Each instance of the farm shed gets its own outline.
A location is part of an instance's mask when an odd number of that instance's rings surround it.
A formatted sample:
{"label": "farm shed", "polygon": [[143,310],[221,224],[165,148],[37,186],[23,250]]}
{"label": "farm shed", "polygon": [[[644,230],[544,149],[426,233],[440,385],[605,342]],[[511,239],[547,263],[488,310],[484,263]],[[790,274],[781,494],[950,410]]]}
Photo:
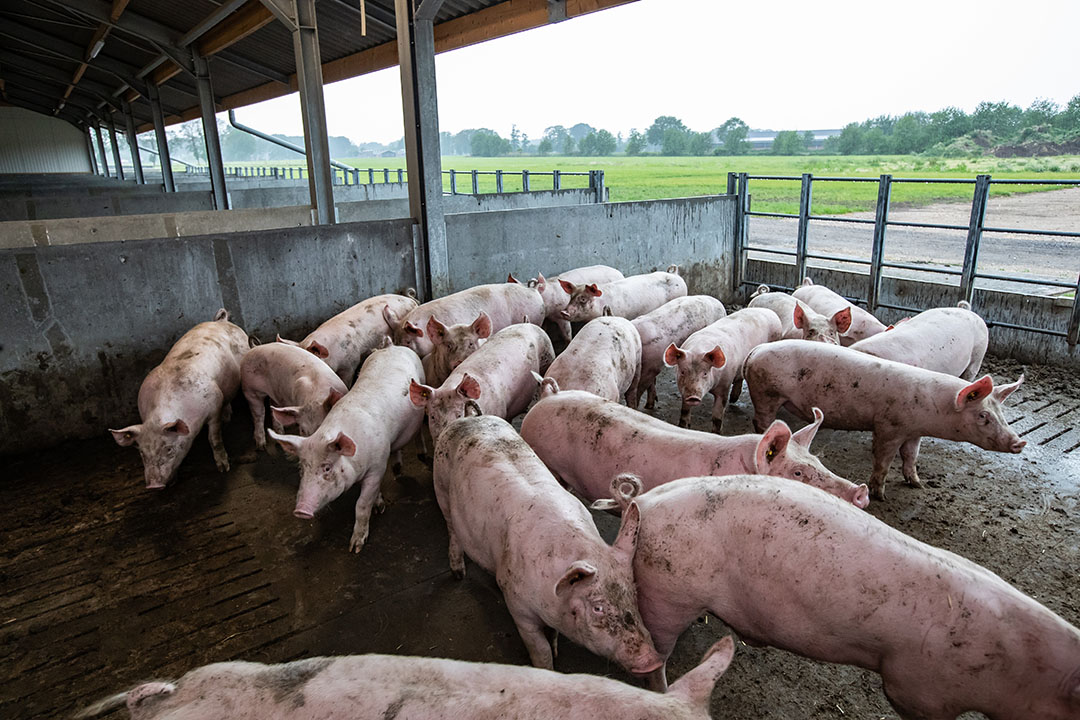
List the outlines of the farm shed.
{"label": "farm shed", "polygon": [[[297,337],[359,299],[412,286],[428,298],[517,274],[609,262],[630,275],[679,264],[692,291],[741,303],[745,278],[792,285],[789,265],[751,260],[746,275],[737,276],[741,221],[738,194],[635,203],[605,203],[602,188],[489,195],[443,195],[438,144],[433,54],[621,4],[625,0],[264,0],[171,3],[160,0],[9,0],[0,23],[3,96],[0,168],[0,480],[3,593],[0,716],[18,718],[56,717],[148,677],[174,677],[202,663],[233,659],[279,662],[314,655],[379,652],[523,663],[528,660],[493,578],[474,568],[464,584],[451,579],[445,560],[446,538],[426,465],[410,458],[401,477],[387,483],[388,510],[374,521],[371,540],[360,556],[346,552],[354,491],[309,525],[290,517],[296,466],[251,450],[251,426],[241,402],[225,439],[234,468],[219,476],[204,442],[197,443],[174,487],[159,495],[143,489],[138,454],[115,446],[104,431],[134,421],[139,383],[183,332],[223,307],[255,338]],[[921,539],[954,550],[995,570],[1072,622],[1077,622],[1077,416],[1080,398],[1067,370],[1032,368],[1012,418],[1033,446],[1023,457],[994,457],[939,441],[925,444],[929,490],[900,489],[871,512]],[[890,712],[875,675],[850,668],[819,665],[778,652],[740,647],[735,664],[713,698],[717,717],[820,717],[839,711],[877,717]],[[321,84],[399,64],[401,68],[409,180],[342,184],[329,161]],[[213,114],[301,90],[308,171],[305,178],[231,176],[221,162]],[[163,129],[168,123],[203,118],[209,164],[207,174],[173,173]],[[1076,364],[1064,342],[1031,343],[997,329],[995,377],[1012,378],[1020,369],[1010,357]],[[828,465],[847,478],[864,474],[865,440],[824,430],[817,450]],[[692,628],[673,658],[672,674],[682,674],[723,631],[715,619]],[[564,641],[556,667],[629,679],[620,669]],[[1068,313],[1059,304],[987,294],[985,302],[1001,314]],[[951,289],[887,281],[884,290],[931,305],[951,302]],[[134,136],[152,128],[157,132],[161,175],[148,171]],[[860,277],[822,276],[846,295],[858,295]],[[733,409],[732,430],[750,431],[746,397]],[[678,404],[669,378],[657,413],[671,418]],[[611,517],[596,515],[609,541],[617,527]],[[132,156],[121,157],[117,134],[126,135]]]}

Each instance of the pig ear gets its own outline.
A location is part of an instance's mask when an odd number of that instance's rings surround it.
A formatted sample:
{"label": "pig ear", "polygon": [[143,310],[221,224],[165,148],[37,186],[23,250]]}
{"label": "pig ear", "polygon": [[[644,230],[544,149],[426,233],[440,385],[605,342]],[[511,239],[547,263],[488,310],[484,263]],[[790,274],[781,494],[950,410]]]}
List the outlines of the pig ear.
{"label": "pig ear", "polygon": [[993,390],[993,394],[994,398],[1002,403],[1014,392],[1021,387],[1024,380],[1024,375],[1022,374],[1016,382],[999,386]]}
{"label": "pig ear", "polygon": [[683,697],[691,704],[706,714],[716,682],[725,672],[732,661],[735,649],[733,639],[730,635],[716,642],[707,652],[699,665],[684,675],[669,688],[668,693]]}
{"label": "pig ear", "polygon": [[323,403],[323,408],[328,411],[345,395],[336,389],[331,389]]}
{"label": "pig ear", "polygon": [[137,424],[118,430],[109,430],[117,444],[122,447],[127,447],[137,442],[139,436],[142,431],[142,424]]}
{"label": "pig ear", "polygon": [[612,547],[617,552],[628,558],[632,558],[635,552],[640,524],[640,511],[636,501],[631,501],[622,514],[622,522],[618,534]]}
{"label": "pig ear", "polygon": [[313,354],[318,357],[325,360],[329,357],[329,350],[323,345],[313,340],[306,349]]}
{"label": "pig ear", "polygon": [[[436,319],[434,315],[429,318],[426,329],[430,340],[436,344],[440,344],[443,339],[445,338],[447,329],[445,325]],[[422,333],[419,337],[423,337]]]}
{"label": "pig ear", "polygon": [[704,355],[705,359],[711,363],[713,367],[718,369],[723,367],[726,362],[726,357],[720,347],[716,346],[715,348]]}
{"label": "pig ear", "polygon": [[801,303],[796,302],[793,312],[793,323],[796,328],[801,329],[805,328],[806,324],[806,317],[805,312],[802,307]]}
{"label": "pig ear", "polygon": [[675,343],[671,343],[665,351],[664,356],[664,363],[669,367],[675,367],[680,359],[686,356],[685,355],[684,351],[678,348]]}
{"label": "pig ear", "polygon": [[477,380],[467,373],[465,373],[463,378],[455,390],[463,397],[475,400],[481,396],[481,388]]}
{"label": "pig ear", "polygon": [[576,286],[572,283],[568,281],[560,279],[558,282],[564,291],[569,295],[573,296],[576,290]]}
{"label": "pig ear", "polygon": [[189,434],[190,430],[187,424],[182,419],[177,419],[170,423],[163,425],[162,430],[167,433],[174,433],[185,436]]}
{"label": "pig ear", "polygon": [[603,317],[612,317],[613,315],[612,311],[610,307],[611,306],[605,306],[602,312]]}
{"label": "pig ear", "polygon": [[508,274],[506,283],[519,284],[521,283],[513,276],[512,272]]}
{"label": "pig ear", "polygon": [[297,423],[300,411],[300,407],[296,406],[282,407],[271,406],[271,411],[275,420],[282,426],[288,426]]}
{"label": "pig ear", "polygon": [[276,441],[285,452],[291,455],[297,456],[300,454],[303,438],[298,436],[281,434],[276,433],[273,429],[268,429],[267,432],[272,439]]}
{"label": "pig ear", "polygon": [[295,341],[290,340],[282,338],[279,333],[276,337],[277,342],[298,347],[299,347],[299,343]]}
{"label": "pig ear", "polygon": [[958,393],[955,403],[958,411],[963,410],[969,403],[981,401],[992,393],[994,389],[992,379],[989,375],[984,375],[982,378],[967,386]]}
{"label": "pig ear", "polygon": [[356,446],[353,440],[342,432],[339,432],[338,436],[327,444],[327,451],[349,457],[355,456]]}
{"label": "pig ear", "polygon": [[596,568],[584,561],[577,561],[570,566],[564,575],[558,582],[555,587],[555,592],[557,597],[561,597],[566,593],[574,586],[581,582],[587,582],[595,578],[597,572]]}
{"label": "pig ear", "polygon": [[592,283],[585,286],[585,291],[590,295],[595,297],[599,297],[603,295],[603,293],[596,283]]}
{"label": "pig ear", "polygon": [[490,318],[485,312],[481,312],[472,324],[473,331],[481,338],[487,338],[491,335],[492,329],[492,323]]}
{"label": "pig ear", "polygon": [[419,383],[414,379],[410,379],[409,394],[411,402],[418,407],[426,407],[435,389]]}
{"label": "pig ear", "polygon": [[542,274],[543,273],[538,273],[534,287],[539,292],[543,293],[547,285],[547,281]]}
{"label": "pig ear", "polygon": [[852,319],[852,314],[851,307],[849,306],[834,314],[832,319],[838,333],[844,333],[848,331],[851,325]]}
{"label": "pig ear", "polygon": [[389,304],[384,304],[382,311],[382,316],[387,325],[392,331],[397,329],[400,323],[400,319],[396,317],[391,309],[390,310]]}
{"label": "pig ear", "polygon": [[824,416],[822,411],[815,406],[812,410],[814,418],[814,422],[796,432],[792,436],[792,440],[803,447],[808,449],[822,424]]}
{"label": "pig ear", "polygon": [[805,277],[802,282],[801,285],[804,287],[815,285],[810,277]]}
{"label": "pig ear", "polygon": [[758,474],[773,474],[768,471],[772,463],[784,455],[789,442],[792,436],[790,429],[782,420],[775,420],[766,431],[757,445],[755,452],[755,468]]}

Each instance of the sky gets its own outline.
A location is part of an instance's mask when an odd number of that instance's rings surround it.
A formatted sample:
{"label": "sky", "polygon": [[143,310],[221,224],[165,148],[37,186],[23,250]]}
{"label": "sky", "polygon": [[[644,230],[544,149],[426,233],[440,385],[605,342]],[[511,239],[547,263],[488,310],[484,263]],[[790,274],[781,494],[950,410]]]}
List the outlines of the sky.
{"label": "sky", "polygon": [[[765,0],[734,2],[723,0],[642,0],[436,56],[440,131],[487,127],[508,138],[513,124],[535,141],[549,125],[584,123],[626,136],[632,128],[644,131],[658,115],[675,115],[694,131],[710,130],[735,115],[755,129],[796,130],[836,128],[879,115],[957,106],[970,113],[981,100],[1007,101],[1025,108],[1039,97],[1063,104],[1080,92],[1080,3],[1076,0],[1027,0],[1021,3],[992,0],[907,0],[901,4],[865,0]],[[391,142],[403,136],[399,75],[397,67],[326,86],[328,133],[359,141]],[[301,135],[301,119],[297,94],[237,110],[238,120],[267,132]]]}

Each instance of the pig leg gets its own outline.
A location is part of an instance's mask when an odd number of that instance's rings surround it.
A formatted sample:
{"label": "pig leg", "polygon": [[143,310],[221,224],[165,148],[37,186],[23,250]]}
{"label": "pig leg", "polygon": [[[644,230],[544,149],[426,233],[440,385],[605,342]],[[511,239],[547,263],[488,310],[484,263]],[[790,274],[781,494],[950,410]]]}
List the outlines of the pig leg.
{"label": "pig leg", "polygon": [[717,434],[721,433],[724,416],[728,402],[722,391],[719,395],[713,393],[714,397],[714,401],[712,413],[712,418],[713,432]]}
{"label": "pig leg", "polygon": [[572,338],[572,330],[570,321],[562,319],[555,320],[555,322],[561,336],[568,344]]}
{"label": "pig leg", "polygon": [[223,423],[227,423],[230,422],[232,417],[232,406],[231,401],[225,401],[223,405],[221,414]]}
{"label": "pig leg", "polygon": [[220,472],[227,472],[230,468],[228,457],[223,443],[222,434],[222,422],[223,410],[220,406],[218,411],[211,414],[208,420],[208,431],[209,441],[211,445],[216,466]]}
{"label": "pig leg", "polygon": [[916,466],[919,450],[921,438],[916,437],[905,441],[900,447],[900,453],[903,465],[903,475],[905,479],[910,485],[920,488],[924,488],[925,486],[918,476]]}
{"label": "pig leg", "polygon": [[872,496],[879,500],[885,500],[885,483],[890,465],[904,441],[876,430],[873,437],[873,468],[869,484]]}
{"label": "pig leg", "polygon": [[450,567],[453,575],[456,579],[460,580],[465,577],[465,566],[463,549],[458,539],[454,530],[452,521],[447,516],[447,527],[449,539],[449,548],[448,552]]}
{"label": "pig leg", "polygon": [[729,397],[729,403],[733,403],[737,401],[741,395],[743,384],[743,376],[740,371],[733,380]]}
{"label": "pig leg", "polygon": [[546,626],[529,607],[521,607],[518,600],[504,588],[504,593],[506,597],[507,607],[512,617],[529,654],[532,665],[539,668],[553,670],[553,660],[552,647],[546,632]]}
{"label": "pig leg", "polygon": [[395,478],[399,476],[402,470],[402,454],[400,449],[395,452],[395,459],[394,463],[391,468],[393,474]]}
{"label": "pig leg", "polygon": [[684,401],[681,406],[678,426],[682,428],[689,428],[690,424],[690,420],[691,406]]}
{"label": "pig leg", "polygon": [[361,482],[362,488],[355,507],[355,515],[354,530],[350,542],[350,552],[360,552],[368,535],[371,513],[373,507],[381,496],[380,489],[382,472],[373,472],[364,476]]}
{"label": "pig leg", "polygon": [[647,387],[647,399],[645,407],[646,410],[651,410],[655,409],[657,397],[655,380]]}
{"label": "pig leg", "polygon": [[625,398],[627,406],[636,409],[640,401],[641,392],[639,386],[639,381],[635,380],[628,388],[625,394]]}
{"label": "pig leg", "polygon": [[668,688],[666,677],[666,663],[648,675],[645,679],[647,688],[653,692],[666,693]]}
{"label": "pig leg", "polygon": [[254,437],[255,445],[257,450],[264,450],[266,446],[265,423],[265,396],[260,396],[256,393],[245,392],[244,396],[248,403],[252,418],[254,427]]}

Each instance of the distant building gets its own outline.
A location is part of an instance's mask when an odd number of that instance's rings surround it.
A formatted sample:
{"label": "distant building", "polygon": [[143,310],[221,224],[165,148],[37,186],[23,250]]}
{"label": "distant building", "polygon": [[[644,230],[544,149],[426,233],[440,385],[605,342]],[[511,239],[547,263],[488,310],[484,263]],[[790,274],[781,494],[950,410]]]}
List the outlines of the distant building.
{"label": "distant building", "polygon": [[[747,140],[750,144],[752,150],[766,150],[771,149],[773,143],[779,131],[771,130],[761,130],[751,129],[748,133]],[[811,131],[815,137],[808,150],[818,150],[823,148],[826,138],[840,136],[842,129],[822,129]],[[801,135],[806,131],[798,130]]]}

